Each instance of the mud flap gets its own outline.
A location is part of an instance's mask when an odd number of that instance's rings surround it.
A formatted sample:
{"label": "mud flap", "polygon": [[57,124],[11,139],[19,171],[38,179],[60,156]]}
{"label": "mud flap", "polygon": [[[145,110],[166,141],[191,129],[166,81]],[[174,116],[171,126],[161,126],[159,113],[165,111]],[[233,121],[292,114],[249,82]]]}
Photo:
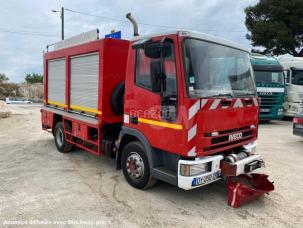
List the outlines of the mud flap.
{"label": "mud flap", "polygon": [[273,182],[268,181],[268,175],[263,174],[259,174],[253,173],[255,174],[244,174],[234,177],[229,177],[227,178],[228,200],[228,205],[237,208],[242,205],[251,201],[261,196],[274,190],[274,187]]}

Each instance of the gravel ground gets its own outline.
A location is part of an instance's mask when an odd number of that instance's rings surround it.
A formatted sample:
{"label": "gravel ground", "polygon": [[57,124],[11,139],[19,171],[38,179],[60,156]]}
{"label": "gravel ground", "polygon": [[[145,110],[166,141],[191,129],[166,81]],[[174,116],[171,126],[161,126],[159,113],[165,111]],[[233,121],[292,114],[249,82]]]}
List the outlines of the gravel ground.
{"label": "gravel ground", "polygon": [[66,227],[70,224],[78,224],[81,228],[85,223],[89,226],[98,225],[102,227],[217,227],[221,226],[230,227],[302,227],[303,221],[303,139],[292,135],[292,123],[288,121],[274,121],[268,124],[261,124],[259,133],[258,152],[263,155],[266,165],[262,172],[269,174],[271,180],[275,181],[276,191],[269,195],[236,209],[227,206],[227,192],[223,183],[217,183],[190,191],[184,191],[165,183],[159,183],[152,189],[145,191],[135,189],[128,185],[120,171],[115,170],[114,161],[108,158],[100,158],[83,151],[77,151],[67,154],[57,152],[53,140],[52,135],[41,130],[39,107],[34,105],[15,106],[19,113],[5,119],[0,119],[0,227],[9,223],[34,224],[38,227],[45,227],[42,223],[51,225],[47,227]]}

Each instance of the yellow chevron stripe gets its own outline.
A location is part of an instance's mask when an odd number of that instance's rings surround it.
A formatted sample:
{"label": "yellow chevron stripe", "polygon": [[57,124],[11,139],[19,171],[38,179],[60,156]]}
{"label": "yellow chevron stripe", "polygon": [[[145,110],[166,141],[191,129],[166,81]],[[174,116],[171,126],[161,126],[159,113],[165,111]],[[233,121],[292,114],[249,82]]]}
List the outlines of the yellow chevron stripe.
{"label": "yellow chevron stripe", "polygon": [[102,112],[97,110],[86,107],[75,105],[71,105],[70,108],[72,109],[88,112],[98,114],[102,114]]}
{"label": "yellow chevron stripe", "polygon": [[66,107],[68,106],[62,103],[57,102],[49,100],[48,99],[47,103],[53,105],[60,107]]}
{"label": "yellow chevron stripe", "polygon": [[158,121],[147,119],[142,118],[138,118],[138,122],[152,125],[159,126],[163,127],[170,128],[178,130],[182,130],[182,125],[168,123],[166,122]]}

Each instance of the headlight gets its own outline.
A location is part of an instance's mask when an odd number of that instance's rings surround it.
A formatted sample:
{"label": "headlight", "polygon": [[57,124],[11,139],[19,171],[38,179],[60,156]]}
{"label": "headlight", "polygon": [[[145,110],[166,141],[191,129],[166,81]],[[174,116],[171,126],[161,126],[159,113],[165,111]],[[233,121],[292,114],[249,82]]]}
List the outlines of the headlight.
{"label": "headlight", "polygon": [[194,176],[202,174],[209,172],[210,172],[211,168],[211,162],[209,162],[207,163],[198,164],[194,165],[182,164],[180,166],[180,175],[183,176]]}

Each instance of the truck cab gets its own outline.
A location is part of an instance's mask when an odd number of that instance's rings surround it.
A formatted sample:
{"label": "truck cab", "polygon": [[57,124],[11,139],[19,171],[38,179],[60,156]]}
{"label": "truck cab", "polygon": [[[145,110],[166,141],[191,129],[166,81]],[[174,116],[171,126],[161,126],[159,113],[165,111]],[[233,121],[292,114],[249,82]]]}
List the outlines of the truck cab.
{"label": "truck cab", "polygon": [[253,53],[251,56],[251,60],[254,71],[255,81],[257,88],[258,95],[261,99],[260,112],[260,120],[280,120],[283,116],[283,108],[285,88],[284,78],[283,73],[283,69],[279,62],[276,58],[259,54]]}
{"label": "truck cab", "polygon": [[[257,137],[259,108],[249,53],[245,48],[228,41],[204,34],[187,31],[176,31],[167,33],[140,37],[135,37],[130,46],[126,74],[124,106],[124,121],[122,129],[122,135],[130,133],[139,138],[145,138],[147,146],[151,150],[152,170],[153,175],[160,179],[169,181],[184,189],[191,189],[217,180],[221,173],[221,162],[225,156],[233,152],[237,153],[243,150],[245,146],[254,147]],[[248,157],[238,169],[238,174],[244,173],[244,166],[261,157]]]}
{"label": "truck cab", "polygon": [[289,56],[285,55],[287,56],[281,56],[278,58],[280,62],[284,69],[285,80],[286,84],[286,92],[285,107],[285,111],[284,115],[289,117],[293,117],[296,116],[303,107],[303,58],[301,57],[295,57]]}

